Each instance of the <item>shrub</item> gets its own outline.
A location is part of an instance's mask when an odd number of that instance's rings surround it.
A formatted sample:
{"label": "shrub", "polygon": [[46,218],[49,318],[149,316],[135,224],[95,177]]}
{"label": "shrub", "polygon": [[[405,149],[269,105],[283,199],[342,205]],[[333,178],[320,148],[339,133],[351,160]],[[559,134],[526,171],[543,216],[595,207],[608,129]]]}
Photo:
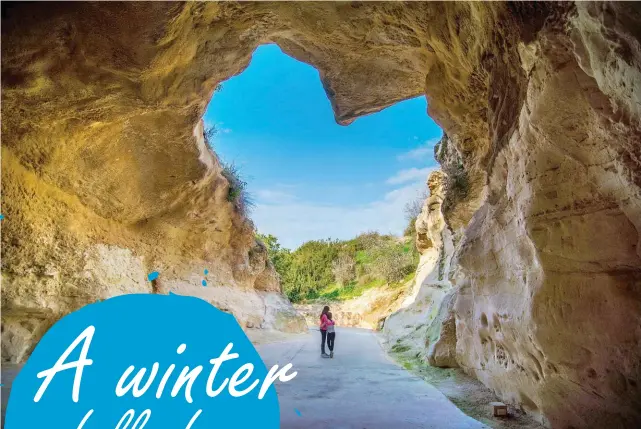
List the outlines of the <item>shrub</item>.
{"label": "shrub", "polygon": [[373,268],[377,275],[389,282],[399,282],[415,270],[417,263],[413,249],[406,249],[402,244],[394,243],[383,247],[377,250],[373,264]]}
{"label": "shrub", "polygon": [[462,163],[458,163],[456,167],[448,172],[447,185],[447,192],[452,193],[460,200],[467,196],[469,188],[469,183],[468,179],[467,174]]}
{"label": "shrub", "polygon": [[334,276],[332,270],[332,264],[339,254],[339,247],[337,241],[327,240],[317,240],[304,243],[304,244],[291,254],[291,264],[282,279],[283,289],[293,302],[305,299],[313,299],[318,297],[321,290],[334,282]]}
{"label": "shrub", "polygon": [[397,237],[370,232],[347,241],[327,240],[316,240],[307,242],[294,251],[281,248],[276,238],[270,235],[256,235],[264,243],[275,268],[280,276],[282,289],[292,302],[318,299],[329,300],[335,299],[339,300],[348,299],[359,296],[368,289],[382,286],[386,283],[393,283],[393,288],[405,284],[409,275],[413,274],[418,261],[418,255],[412,239],[399,241]]}
{"label": "shrub", "polygon": [[416,232],[416,222],[417,218],[415,217],[410,220],[408,225],[405,229],[403,235],[407,237],[409,236],[413,236]]}
{"label": "shrub", "polygon": [[254,204],[253,200],[247,189],[247,182],[243,180],[239,169],[234,163],[221,163],[222,167],[222,175],[226,178],[229,183],[229,187],[228,191],[227,200],[233,203],[239,212],[247,216]]}
{"label": "shrub", "polygon": [[346,243],[356,251],[362,250],[366,251],[377,247],[382,245],[391,239],[394,239],[394,237],[390,235],[382,235],[377,232],[370,232],[372,231],[361,234]]}
{"label": "shrub", "polygon": [[290,249],[282,248],[276,237],[270,234],[269,235],[265,235],[257,233],[255,238],[266,247],[268,256],[276,271],[282,279],[285,276],[291,265],[291,254]]}
{"label": "shrub", "polygon": [[355,279],[356,271],[355,269],[356,263],[354,259],[350,254],[342,253],[337,259],[333,261],[332,266],[332,272],[337,283],[341,285],[345,285]]}
{"label": "shrub", "polygon": [[397,342],[397,343],[392,346],[391,350],[394,352],[398,353],[402,353],[410,350],[410,347],[406,345],[401,344]]}
{"label": "shrub", "polygon": [[215,126],[212,125],[204,130],[203,134],[204,136],[205,142],[208,146],[213,147],[213,140],[218,131]]}
{"label": "shrub", "polygon": [[[239,212],[246,216],[248,215],[254,205],[253,199],[247,189],[247,182],[242,177],[239,167],[233,163],[226,163],[221,161],[222,170],[222,174],[227,180],[229,184],[229,188],[227,198],[228,201],[233,203]],[[203,134],[205,142],[208,146],[213,148],[213,140],[218,131],[214,125],[205,128]]]}

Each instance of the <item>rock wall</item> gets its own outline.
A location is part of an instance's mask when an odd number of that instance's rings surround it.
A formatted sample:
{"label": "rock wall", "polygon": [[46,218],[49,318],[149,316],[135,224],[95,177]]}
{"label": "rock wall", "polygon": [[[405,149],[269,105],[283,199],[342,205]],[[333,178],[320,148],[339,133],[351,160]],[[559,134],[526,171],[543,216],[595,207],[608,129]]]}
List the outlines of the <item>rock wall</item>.
{"label": "rock wall", "polygon": [[[210,169],[202,179],[201,188],[215,190],[212,194],[196,196],[203,201],[189,209],[198,216],[203,216],[208,222],[179,220],[184,214],[142,220],[133,224],[122,223],[97,214],[75,196],[47,182],[21,164],[10,149],[2,147],[3,203],[2,265],[2,361],[21,362],[25,360],[41,336],[59,318],[87,303],[125,293],[174,293],[198,296],[233,314],[244,328],[276,329],[297,332],[305,330],[305,323],[282,295],[276,274],[267,259],[265,250],[254,242],[252,226],[226,200],[225,191],[227,184],[217,169]],[[147,281],[147,274],[157,270],[161,275],[153,282]],[[206,279],[207,287],[200,285]]]}
{"label": "rock wall", "polygon": [[[457,367],[456,356],[456,328],[453,307],[457,291],[449,276],[455,271],[452,265],[452,257],[454,253],[454,240],[442,214],[442,206],[444,199],[447,176],[441,170],[430,174],[427,182],[430,194],[424,203],[422,211],[416,221],[416,245],[421,255],[415,278],[414,290],[404,301],[398,310],[385,319],[383,333],[385,346],[390,350],[409,349],[417,355],[421,356],[432,365],[442,367]],[[437,148],[443,151],[447,150],[447,137],[443,137]],[[450,152],[455,150],[450,146]]]}
{"label": "rock wall", "polygon": [[[24,358],[32,344],[56,317],[96,297],[135,291],[164,292],[172,288],[196,295],[215,292],[198,286],[203,268],[210,269],[209,283],[222,286],[219,299],[240,308],[247,325],[258,325],[266,294],[279,294],[269,269],[257,255],[249,223],[225,200],[227,185],[214,154],[206,148],[198,122],[218,82],[244,70],[256,45],[275,42],[291,55],[316,67],[340,124],[422,93],[428,96],[430,115],[444,128],[454,155],[441,162],[447,178],[441,211],[452,240],[452,268],[445,277],[458,294],[455,300],[456,361],[509,402],[519,404],[551,428],[641,426],[641,252],[638,241],[641,224],[641,12],[636,3],[421,3],[260,3],[88,3],[2,4],[2,43],[3,322],[3,353],[14,360]],[[442,333],[451,331],[450,312],[438,310]],[[163,272],[157,285],[149,285],[143,277],[150,268]]]}
{"label": "rock wall", "polygon": [[[526,76],[522,103],[508,104],[519,115],[504,136],[490,131],[494,148],[482,162],[473,159],[478,150],[466,153],[458,135],[442,141],[438,158],[448,176],[442,210],[449,232],[459,240],[447,275],[455,287],[439,307],[432,297],[429,278],[440,270],[432,260],[422,268],[430,272],[416,301],[386,320],[387,343],[423,347],[422,353],[433,366],[459,365],[493,389],[504,401],[518,405],[547,426],[563,428],[590,427],[637,427],[641,422],[641,351],[639,347],[641,312],[641,262],[639,258],[641,145],[639,106],[641,86],[639,33],[631,29],[640,22],[639,8],[628,5],[580,3],[560,23],[543,29],[535,39],[526,38],[516,44],[520,65]],[[490,98],[499,107],[512,100],[498,89]],[[479,188],[476,169],[486,163],[487,185]],[[429,240],[422,250],[428,255],[430,244],[438,248],[439,240]],[[456,152],[442,153],[443,143],[455,146]],[[422,303],[418,297],[430,293],[430,299]],[[437,351],[444,334],[443,353]],[[452,360],[452,345],[457,349]]]}
{"label": "rock wall", "polygon": [[[515,129],[503,150],[496,156],[487,187],[488,196],[467,227],[458,257],[464,277],[459,283],[461,290],[456,306],[459,363],[507,400],[518,403],[552,427],[635,427],[641,422],[641,350],[638,343],[641,338],[641,262],[639,258],[640,180],[639,152],[641,148],[639,106],[632,106],[641,88],[639,43],[629,44],[629,36],[604,27],[608,22],[626,20],[626,10],[600,4],[579,4],[577,13],[570,21],[568,35],[548,34],[536,41],[520,46],[522,66],[528,75],[527,93]],[[618,48],[625,59],[615,59]],[[600,74],[611,75],[602,81]]]}

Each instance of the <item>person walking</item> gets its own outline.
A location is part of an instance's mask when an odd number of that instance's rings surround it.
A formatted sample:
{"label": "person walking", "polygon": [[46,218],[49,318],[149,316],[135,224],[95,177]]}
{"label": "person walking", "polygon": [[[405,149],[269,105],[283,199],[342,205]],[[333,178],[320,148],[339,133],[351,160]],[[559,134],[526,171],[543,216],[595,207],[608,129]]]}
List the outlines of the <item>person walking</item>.
{"label": "person walking", "polygon": [[327,331],[329,319],[328,319],[327,315],[329,312],[329,306],[324,306],[324,307],[320,316],[320,321],[321,343],[321,357],[328,358],[331,356],[325,353],[325,346],[327,335]]}

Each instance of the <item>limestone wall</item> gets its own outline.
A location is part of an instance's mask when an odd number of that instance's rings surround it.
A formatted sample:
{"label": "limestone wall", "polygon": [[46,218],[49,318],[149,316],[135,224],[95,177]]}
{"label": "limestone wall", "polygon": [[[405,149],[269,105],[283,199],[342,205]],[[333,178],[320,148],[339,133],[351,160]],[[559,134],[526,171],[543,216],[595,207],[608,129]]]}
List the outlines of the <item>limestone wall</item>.
{"label": "limestone wall", "polygon": [[[19,361],[55,318],[95,298],[133,291],[153,292],[144,276],[151,268],[162,272],[157,290],[202,294],[236,308],[247,327],[271,320],[267,296],[279,290],[253,239],[250,223],[226,201],[227,186],[215,156],[205,147],[198,123],[217,83],[244,70],[255,47],[264,43],[276,42],[289,54],[316,67],[339,122],[345,125],[356,117],[423,93],[428,97],[430,115],[444,128],[450,148],[441,165],[447,179],[440,211],[445,223],[441,237],[451,234],[451,266],[442,292],[430,291],[424,303],[453,302],[447,296],[455,289],[456,361],[509,402],[516,403],[552,428],[641,426],[641,270],[639,232],[641,225],[641,83],[640,10],[636,3],[482,3],[478,2],[274,3],[90,3],[42,4],[3,4],[2,41],[2,180],[3,190],[2,273],[3,356]],[[446,332],[451,332],[451,311],[420,309],[421,281],[412,304],[419,324],[435,312]],[[442,259],[426,247],[423,260],[427,280]],[[213,291],[201,289],[201,271],[208,266]]]}
{"label": "limestone wall", "polygon": [[[456,354],[456,334],[453,307],[458,292],[450,278],[455,271],[451,261],[455,251],[453,237],[446,224],[442,212],[442,205],[445,193],[445,184],[447,177],[442,171],[435,171],[429,176],[428,183],[430,194],[424,203],[422,211],[416,221],[416,245],[421,255],[415,278],[414,289],[397,310],[385,320],[383,329],[384,343],[388,349],[409,348],[414,353],[421,356],[433,365],[443,367],[457,367]],[[447,148],[446,136],[437,147],[442,149]]]}

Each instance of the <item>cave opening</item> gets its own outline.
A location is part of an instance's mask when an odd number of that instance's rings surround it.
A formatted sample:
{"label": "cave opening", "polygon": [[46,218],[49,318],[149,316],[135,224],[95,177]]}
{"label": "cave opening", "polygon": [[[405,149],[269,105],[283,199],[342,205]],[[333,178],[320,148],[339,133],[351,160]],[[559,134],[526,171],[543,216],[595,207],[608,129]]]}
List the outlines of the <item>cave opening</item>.
{"label": "cave opening", "polygon": [[252,203],[250,215],[260,233],[277,236],[282,245],[293,250],[308,241],[330,238],[346,240],[368,231],[400,235],[408,225],[404,209],[408,204],[425,199],[427,176],[439,168],[434,156],[434,149],[442,136],[442,130],[427,114],[427,104],[424,96],[398,102],[377,112],[360,117],[345,125],[338,125],[317,69],[286,54],[275,43],[257,47],[248,67],[241,73],[221,83],[216,89],[203,117],[205,133],[209,145],[219,158],[225,172],[245,194],[239,204]]}

